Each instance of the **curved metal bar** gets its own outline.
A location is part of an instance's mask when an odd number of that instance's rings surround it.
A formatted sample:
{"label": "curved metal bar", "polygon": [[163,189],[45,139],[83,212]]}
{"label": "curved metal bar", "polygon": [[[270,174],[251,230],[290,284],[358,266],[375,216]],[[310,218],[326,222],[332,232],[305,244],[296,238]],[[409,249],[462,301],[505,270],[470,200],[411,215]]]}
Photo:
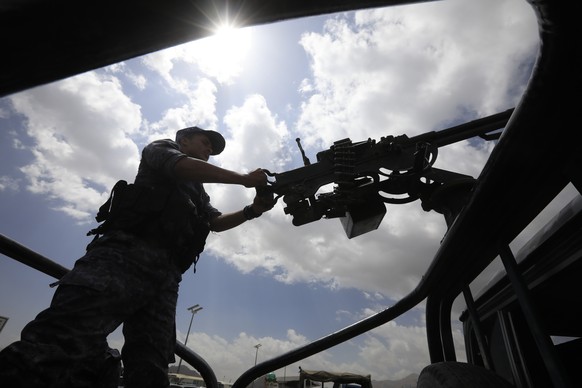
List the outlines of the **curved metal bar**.
{"label": "curved metal bar", "polygon": [[20,244],[13,240],[5,236],[0,234],[0,253],[20,262],[39,271],[55,278],[59,279],[69,272],[70,270]]}
{"label": "curved metal bar", "polygon": [[177,342],[176,345],[175,353],[198,371],[203,379],[205,383],[207,388],[218,388],[218,382],[214,372],[207,362],[200,356],[196,353],[191,350],[181,343]]}
{"label": "curved metal bar", "polygon": [[424,300],[430,288],[429,284],[434,280],[424,279],[415,290],[391,307],[334,333],[277,357],[263,362],[249,369],[238,378],[231,388],[243,388],[247,386],[255,379],[269,372],[279,369],[292,363],[301,360],[337,345],[384,324],[398,317],[411,309]]}

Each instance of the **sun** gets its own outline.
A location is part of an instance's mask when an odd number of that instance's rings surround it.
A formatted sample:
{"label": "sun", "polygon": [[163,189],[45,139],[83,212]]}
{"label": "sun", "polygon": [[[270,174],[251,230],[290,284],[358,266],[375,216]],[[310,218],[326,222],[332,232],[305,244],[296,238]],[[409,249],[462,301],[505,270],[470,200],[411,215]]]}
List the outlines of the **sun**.
{"label": "sun", "polygon": [[251,40],[252,28],[236,28],[230,25],[225,24],[217,27],[213,35],[203,39],[196,45],[197,51],[193,54],[198,58],[197,62],[204,73],[215,78],[221,83],[231,83],[240,75],[246,66],[251,48]]}
{"label": "sun", "polygon": [[231,25],[227,24],[223,24],[216,28],[216,29],[213,35],[215,39],[219,40],[230,41],[236,39],[236,34],[237,28],[236,28]]}
{"label": "sun", "polygon": [[240,57],[248,52],[251,41],[251,28],[237,28],[229,24],[223,24],[218,26],[213,36],[209,38],[215,46],[215,50],[219,52],[223,52],[225,56],[231,55],[235,57]]}
{"label": "sun", "polygon": [[228,24],[222,24],[213,30],[213,35],[191,42],[184,49],[184,57],[186,61],[196,63],[203,74],[215,79],[220,83],[232,83],[242,73],[249,62],[247,61],[250,56],[250,52],[252,48],[252,27],[242,28],[238,28]]}

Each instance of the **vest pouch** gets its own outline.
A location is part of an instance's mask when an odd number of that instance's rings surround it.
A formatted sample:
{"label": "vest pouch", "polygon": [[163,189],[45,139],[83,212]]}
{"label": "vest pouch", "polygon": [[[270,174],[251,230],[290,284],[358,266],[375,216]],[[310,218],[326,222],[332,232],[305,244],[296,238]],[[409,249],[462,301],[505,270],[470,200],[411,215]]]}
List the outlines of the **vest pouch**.
{"label": "vest pouch", "polygon": [[119,230],[135,234],[140,235],[148,231],[158,218],[163,211],[166,205],[169,196],[170,190],[163,188],[129,184],[125,181],[118,181],[112,190],[108,201],[101,206],[95,220],[103,223],[98,227],[90,231],[88,235],[94,234],[97,235],[103,234],[108,231]]}
{"label": "vest pouch", "polygon": [[203,217],[201,217],[196,206],[186,194],[179,190],[175,190],[169,195],[166,207],[160,217],[160,221],[161,229],[170,248],[172,258],[179,268],[184,272],[191,264],[196,262],[197,258],[204,248],[206,240],[210,230],[208,221]]}
{"label": "vest pouch", "polygon": [[129,184],[119,193],[113,198],[110,217],[112,229],[121,230],[139,235],[146,231],[163,210],[167,200],[168,194],[168,190],[159,188]]}

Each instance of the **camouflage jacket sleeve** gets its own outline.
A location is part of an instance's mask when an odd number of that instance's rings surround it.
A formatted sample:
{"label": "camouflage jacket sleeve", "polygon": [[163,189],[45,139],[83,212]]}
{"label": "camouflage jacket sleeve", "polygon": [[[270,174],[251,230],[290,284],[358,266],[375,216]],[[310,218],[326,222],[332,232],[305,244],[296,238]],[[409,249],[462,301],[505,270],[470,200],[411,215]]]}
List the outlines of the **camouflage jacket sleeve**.
{"label": "camouflage jacket sleeve", "polygon": [[163,140],[157,140],[149,144],[143,149],[142,158],[138,172],[138,178],[145,178],[145,180],[149,180],[147,175],[156,174],[161,174],[173,180],[175,179],[174,166],[179,160],[187,156],[179,150],[178,144],[168,138]]}

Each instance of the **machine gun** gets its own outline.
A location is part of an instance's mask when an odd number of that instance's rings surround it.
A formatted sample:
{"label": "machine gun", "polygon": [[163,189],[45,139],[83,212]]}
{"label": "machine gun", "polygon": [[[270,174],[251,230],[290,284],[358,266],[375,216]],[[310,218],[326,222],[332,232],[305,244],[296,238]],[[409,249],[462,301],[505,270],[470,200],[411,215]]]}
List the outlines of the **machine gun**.
{"label": "machine gun", "polygon": [[[383,137],[378,141],[371,139],[354,143],[348,138],[334,142],[330,149],[316,153],[317,162],[312,164],[306,156],[299,139],[296,139],[304,161],[304,167],[280,173],[265,171],[269,177],[274,178],[264,190],[270,195],[276,194],[276,199],[282,197],[286,205],[284,213],[292,215],[295,227],[324,218],[339,218],[349,239],[377,229],[386,213],[385,203],[402,204],[420,199],[424,211],[435,210],[445,216],[446,221],[449,226],[467,201],[476,179],[469,176],[433,167],[437,157],[439,148],[463,140],[478,136],[487,141],[498,139],[502,132],[491,133],[506,126],[513,109],[436,132],[430,132],[409,138],[405,135]],[[318,193],[321,187],[334,183],[333,191]]]}

